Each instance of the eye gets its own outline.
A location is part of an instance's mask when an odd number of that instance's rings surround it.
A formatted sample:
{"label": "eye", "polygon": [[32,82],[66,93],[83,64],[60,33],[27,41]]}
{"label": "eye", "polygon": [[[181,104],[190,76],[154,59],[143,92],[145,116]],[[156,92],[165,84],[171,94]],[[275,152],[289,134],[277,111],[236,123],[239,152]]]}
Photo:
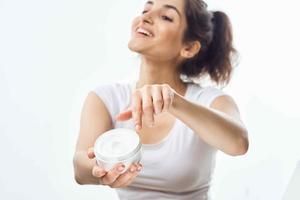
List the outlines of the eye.
{"label": "eye", "polygon": [[143,13],[141,14],[144,14],[149,11],[145,10],[141,12]]}
{"label": "eye", "polygon": [[163,15],[165,16],[162,16],[163,20],[166,20],[172,22],[173,20],[167,16]]}

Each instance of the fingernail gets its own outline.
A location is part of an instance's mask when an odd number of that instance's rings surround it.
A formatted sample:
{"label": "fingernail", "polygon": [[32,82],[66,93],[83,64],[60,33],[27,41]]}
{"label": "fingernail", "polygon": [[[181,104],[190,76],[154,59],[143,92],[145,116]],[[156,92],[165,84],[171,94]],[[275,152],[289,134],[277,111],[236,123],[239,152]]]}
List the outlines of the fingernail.
{"label": "fingernail", "polygon": [[140,171],[141,171],[142,167],[143,166],[138,166],[137,170]]}
{"label": "fingernail", "polygon": [[140,125],[137,124],[135,127],[138,131],[140,129]]}
{"label": "fingernail", "polygon": [[130,170],[130,172],[134,172],[135,171],[135,167],[131,167]]}
{"label": "fingernail", "polygon": [[118,171],[122,172],[124,170],[125,166],[123,165],[122,165],[118,167]]}

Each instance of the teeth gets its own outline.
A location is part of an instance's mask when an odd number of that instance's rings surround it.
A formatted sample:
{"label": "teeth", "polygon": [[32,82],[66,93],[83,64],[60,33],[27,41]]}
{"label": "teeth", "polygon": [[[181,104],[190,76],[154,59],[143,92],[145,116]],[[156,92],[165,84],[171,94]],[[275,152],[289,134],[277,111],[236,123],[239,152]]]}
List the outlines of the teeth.
{"label": "teeth", "polygon": [[140,28],[139,29],[138,27],[137,32],[145,34],[150,37],[152,37],[152,34],[148,31],[144,29]]}

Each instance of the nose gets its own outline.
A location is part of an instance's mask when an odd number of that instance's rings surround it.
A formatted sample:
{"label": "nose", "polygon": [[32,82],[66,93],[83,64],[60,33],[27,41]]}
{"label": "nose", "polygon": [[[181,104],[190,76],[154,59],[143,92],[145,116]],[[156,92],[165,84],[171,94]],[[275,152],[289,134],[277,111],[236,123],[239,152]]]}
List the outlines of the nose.
{"label": "nose", "polygon": [[142,14],[141,18],[142,22],[150,24],[153,24],[153,16],[151,15],[153,15],[151,11],[149,11],[147,12],[143,14]]}

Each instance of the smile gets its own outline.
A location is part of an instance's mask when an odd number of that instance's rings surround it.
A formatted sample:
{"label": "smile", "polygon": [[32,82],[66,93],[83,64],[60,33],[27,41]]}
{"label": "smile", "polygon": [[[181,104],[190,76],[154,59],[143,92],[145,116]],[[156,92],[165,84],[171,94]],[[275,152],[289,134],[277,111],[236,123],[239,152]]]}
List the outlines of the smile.
{"label": "smile", "polygon": [[154,36],[153,33],[148,30],[145,29],[141,27],[139,27],[136,31],[136,32],[144,35],[148,37],[153,37]]}

